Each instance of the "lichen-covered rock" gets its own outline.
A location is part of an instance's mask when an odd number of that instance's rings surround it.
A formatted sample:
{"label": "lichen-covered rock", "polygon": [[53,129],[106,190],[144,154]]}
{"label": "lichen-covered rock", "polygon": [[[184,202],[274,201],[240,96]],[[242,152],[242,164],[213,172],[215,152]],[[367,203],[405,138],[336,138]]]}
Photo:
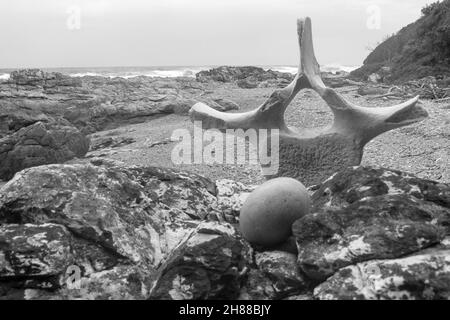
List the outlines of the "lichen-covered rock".
{"label": "lichen-covered rock", "polygon": [[[21,172],[0,190],[0,223],[37,223],[51,221],[64,225],[73,233],[80,237],[93,241],[99,245],[133,261],[150,264],[157,263],[161,258],[161,252],[167,244],[156,235],[165,234],[159,229],[164,227],[163,220],[177,220],[174,225],[186,220],[203,218],[208,214],[215,199],[215,185],[202,177],[168,169],[128,167],[112,161],[95,159],[90,162],[78,162],[62,165],[50,165],[28,169]],[[159,245],[151,249],[148,242]]]}
{"label": "lichen-covered rock", "polygon": [[288,295],[305,289],[305,281],[296,264],[296,255],[282,251],[268,251],[266,252],[259,252],[255,254],[255,262],[259,269],[267,275],[273,282],[275,291],[280,295]]}
{"label": "lichen-covered rock", "polygon": [[248,249],[234,228],[228,225],[222,225],[215,222],[204,222],[199,225],[186,240],[179,245],[170,255],[167,260],[159,269],[158,279],[150,295],[152,299],[194,300],[199,299],[235,299],[239,294],[241,278],[246,269]]}
{"label": "lichen-covered rock", "polygon": [[89,139],[77,129],[64,120],[58,120],[47,122],[37,122],[29,126],[25,127],[10,135],[4,137],[0,139],[0,179],[10,179],[17,172],[23,169],[36,166],[53,163],[61,163],[76,157],[81,157],[85,155],[89,149]]}
{"label": "lichen-covered rock", "polygon": [[214,183],[199,175],[165,168],[130,166],[110,160],[94,158],[25,169],[0,188],[0,299],[312,299],[448,299],[450,295],[450,220],[448,186],[387,169],[355,167],[336,174],[321,184],[313,194],[313,212],[295,222],[293,228],[298,254],[285,245],[272,251],[256,251],[264,248],[251,248],[231,223],[237,222],[242,201],[255,188],[224,179]]}
{"label": "lichen-covered rock", "polygon": [[273,283],[263,272],[258,269],[253,268],[248,270],[246,274],[245,280],[243,283],[240,294],[238,298],[240,300],[269,300],[275,298],[276,294]]}
{"label": "lichen-covered rock", "polygon": [[[92,295],[108,296],[107,289],[111,286],[120,287],[120,283],[126,281],[132,271],[132,266],[126,266],[129,270],[126,276],[116,272],[112,280],[116,283],[108,284],[105,280],[94,290],[87,287],[94,285],[94,279],[105,272],[110,274],[114,272],[116,265],[124,261],[120,256],[101,247],[94,242],[87,241],[74,235],[65,227],[59,224],[47,223],[40,224],[5,224],[0,227],[0,298],[38,299],[69,298],[78,296],[88,298]],[[79,272],[81,288],[67,288],[68,277],[70,268],[76,268]],[[140,297],[141,293],[132,295],[136,298]],[[134,288],[130,288],[122,291],[125,297],[124,291],[128,291]],[[117,297],[120,292],[116,292]]]}
{"label": "lichen-covered rock", "polygon": [[[74,257],[71,251],[71,244],[72,238],[69,232],[62,226],[48,223],[39,225],[23,224],[25,225],[9,224],[0,226],[0,279],[14,279],[25,275],[31,279],[35,279],[54,276],[65,272],[66,268],[73,263]],[[49,281],[47,287],[51,288],[53,284]]]}
{"label": "lichen-covered rock", "polygon": [[282,251],[267,251],[265,252],[257,252],[254,257],[256,268],[249,270],[246,281],[241,290],[240,299],[247,300],[280,299],[308,291],[308,284],[304,277],[300,272],[296,262],[296,255]]}
{"label": "lichen-covered rock", "polygon": [[[102,300],[127,300],[146,299],[153,280],[150,272],[144,269],[140,266],[135,266],[124,264],[117,265],[109,269],[89,274],[83,275],[80,279],[79,288],[68,288],[67,285],[61,288],[58,295],[49,298],[53,299],[62,297],[65,299]],[[65,278],[66,282],[69,280]],[[44,294],[49,294],[44,292]]]}
{"label": "lichen-covered rock", "polygon": [[312,213],[296,221],[293,226],[293,232],[297,240],[299,266],[309,277],[318,281],[323,281],[341,268],[361,262],[376,259],[395,259],[439,243],[450,230],[449,186],[421,179],[396,171],[378,168],[352,167],[336,174],[320,185],[312,197],[313,205]]}
{"label": "lichen-covered rock", "polygon": [[355,166],[345,169],[334,174],[329,178],[322,182],[312,196],[313,206],[317,209],[328,207],[343,207],[363,198],[386,195],[399,195],[404,194],[413,198],[426,201],[431,205],[438,205],[446,208],[450,208],[450,185],[420,178],[410,174],[396,170],[374,167]]}
{"label": "lichen-covered rock", "polygon": [[216,181],[217,191],[217,209],[214,213],[209,216],[211,220],[226,221],[230,223],[238,223],[239,221],[240,209],[242,208],[243,204],[252,191],[257,187],[255,186],[249,186],[242,184],[242,183],[227,179],[221,179]]}
{"label": "lichen-covered rock", "polygon": [[[221,296],[220,286],[237,276],[246,260],[239,255],[244,251],[244,244],[230,225],[218,222],[197,226],[208,214],[218,209],[215,184],[207,179],[194,174],[164,168],[127,166],[118,162],[93,158],[89,160],[77,160],[65,164],[41,166],[23,170],[0,189],[0,297],[31,298],[35,299],[74,298],[97,299],[144,299],[149,297],[150,290],[158,279],[158,273],[169,260],[176,265],[192,253],[209,273],[212,291],[203,293],[202,298]],[[68,288],[66,271],[71,265],[80,269],[80,289]],[[157,283],[165,283],[163,278]]]}
{"label": "lichen-covered rock", "polygon": [[450,300],[450,250],[438,250],[434,249],[426,252],[403,258],[388,260],[374,260],[360,263],[341,269],[314,290],[315,297],[319,299],[406,299],[432,300],[443,299]]}

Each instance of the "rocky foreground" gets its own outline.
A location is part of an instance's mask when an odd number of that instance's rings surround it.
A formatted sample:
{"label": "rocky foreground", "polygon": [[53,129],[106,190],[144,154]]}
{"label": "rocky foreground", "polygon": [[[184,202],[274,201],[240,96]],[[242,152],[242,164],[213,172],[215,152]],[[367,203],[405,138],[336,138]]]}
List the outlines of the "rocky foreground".
{"label": "rocky foreground", "polygon": [[[190,173],[161,168],[129,166],[100,159],[24,169],[0,190],[0,294],[1,298],[55,299],[282,299],[450,299],[450,186],[385,169],[356,167],[335,175],[320,185],[312,195],[314,206],[312,213],[293,223],[293,239],[277,248],[254,248],[242,238],[236,228],[241,204],[252,188],[227,180],[214,182]],[[72,270],[78,270],[79,279],[73,277]]]}
{"label": "rocky foreground", "polygon": [[[349,168],[310,188],[313,202],[312,213],[293,223],[291,239],[275,248],[254,247],[242,238],[237,228],[241,204],[259,181],[257,168],[203,165],[185,168],[202,174],[167,167],[173,142],[169,139],[172,129],[192,127],[185,113],[197,100],[221,110],[252,109],[290,77],[250,67],[247,69],[226,68],[198,74],[197,79],[185,78],[166,79],[160,78],[108,79],[97,77],[70,78],[63,75],[33,70],[13,73],[9,81],[0,83],[0,178],[6,181],[0,185],[0,298],[5,299],[405,299],[450,299],[450,194],[448,162],[449,110],[444,104],[426,105],[431,117],[428,122],[387,134],[367,147],[365,166]],[[307,90],[287,115],[288,125],[307,126],[324,125],[329,119],[326,108]],[[326,79],[327,84],[355,93],[350,97],[366,104],[371,102],[355,95],[358,87],[344,77],[331,76]],[[397,170],[381,168],[372,164],[380,164],[415,172],[423,178]],[[230,172],[236,173],[236,179],[230,181]]]}

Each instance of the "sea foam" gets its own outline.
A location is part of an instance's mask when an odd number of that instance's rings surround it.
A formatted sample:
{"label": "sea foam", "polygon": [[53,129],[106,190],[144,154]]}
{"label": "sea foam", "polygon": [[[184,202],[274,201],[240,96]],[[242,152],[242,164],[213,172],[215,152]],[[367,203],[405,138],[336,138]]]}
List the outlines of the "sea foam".
{"label": "sea foam", "polygon": [[[114,78],[118,77],[127,79],[141,76],[148,77],[163,77],[167,78],[178,77],[188,77],[195,78],[196,73],[214,68],[213,66],[197,66],[193,67],[120,67],[84,68],[57,68],[47,69],[44,71],[53,72],[60,72],[73,77],[96,76],[110,78]],[[321,71],[335,73],[341,71],[350,72],[359,66],[344,66],[336,63],[321,66]],[[263,69],[276,71],[293,74],[297,74],[298,68],[297,66],[261,66]],[[0,81],[4,81],[10,79],[10,74],[5,72],[0,72]]]}

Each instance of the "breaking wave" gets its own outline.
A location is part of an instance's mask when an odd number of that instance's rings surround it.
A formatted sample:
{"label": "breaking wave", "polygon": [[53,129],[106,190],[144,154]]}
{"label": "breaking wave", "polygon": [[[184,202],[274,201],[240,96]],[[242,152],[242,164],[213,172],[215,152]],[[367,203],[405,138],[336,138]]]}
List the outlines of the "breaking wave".
{"label": "breaking wave", "polygon": [[[122,67],[100,68],[58,68],[46,69],[46,71],[60,72],[73,77],[96,76],[112,78],[118,77],[127,79],[141,76],[148,77],[190,77],[194,78],[197,73],[204,70],[208,70],[215,67],[213,66],[200,66],[198,67]],[[321,71],[335,73],[341,71],[350,72],[359,66],[345,66],[338,64],[321,65]],[[265,69],[294,74],[296,74],[298,69],[296,66],[259,66]],[[0,81],[9,80],[10,74],[5,72],[0,72]]]}

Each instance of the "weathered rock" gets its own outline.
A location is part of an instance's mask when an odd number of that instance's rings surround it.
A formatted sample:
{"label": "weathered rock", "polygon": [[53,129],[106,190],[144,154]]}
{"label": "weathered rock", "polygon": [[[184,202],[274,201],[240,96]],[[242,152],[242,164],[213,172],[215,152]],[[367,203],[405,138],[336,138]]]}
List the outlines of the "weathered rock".
{"label": "weathered rock", "polygon": [[351,85],[356,85],[360,83],[351,80],[347,78],[348,74],[336,74],[338,75],[330,74],[325,74],[325,76],[322,72],[322,79],[326,86],[333,88],[338,88]]}
{"label": "weathered rock", "polygon": [[382,86],[367,85],[363,85],[358,88],[357,93],[361,95],[380,95],[385,94],[388,92],[388,88],[380,87]]}
{"label": "weathered rock", "polygon": [[312,213],[296,221],[293,226],[293,232],[297,239],[298,254],[298,265],[310,277],[319,281],[324,280],[343,267],[374,259],[395,259],[439,243],[450,230],[450,208],[449,204],[450,186],[421,179],[401,172],[378,168],[353,167],[336,174],[322,184],[312,197],[313,205]]}
{"label": "weathered rock", "polygon": [[28,112],[20,111],[10,114],[4,114],[0,115],[0,138],[1,138],[7,135],[15,132],[22,128],[33,124],[37,122],[51,122],[53,119],[40,112],[33,112],[28,109]]}
{"label": "weathered rock", "polygon": [[240,79],[236,81],[237,86],[241,88],[248,89],[258,88],[258,83],[254,78],[250,77],[245,79]]}
{"label": "weathered rock", "polygon": [[231,223],[238,223],[239,221],[240,210],[243,204],[249,195],[257,186],[247,186],[239,182],[234,181],[227,179],[216,180],[217,192],[217,208],[218,210],[208,215],[209,220],[225,221]]}
{"label": "weathered rock", "polygon": [[261,271],[257,269],[252,268],[247,272],[245,281],[242,286],[240,294],[238,298],[240,300],[268,300],[272,299],[277,295],[273,286],[273,282]]}
{"label": "weathered rock", "polygon": [[[71,236],[67,229],[62,226],[54,224],[46,224],[36,225],[28,224],[22,225],[10,224],[0,226],[0,243],[2,244],[0,254],[0,279],[12,279],[25,275],[31,279],[42,277],[51,277],[65,272],[66,268],[73,262],[73,254],[71,251]],[[53,284],[49,280],[47,288],[52,288]]]}
{"label": "weathered rock", "polygon": [[289,73],[285,73],[271,70],[265,70],[259,67],[247,66],[240,67],[220,66],[222,67],[215,68],[197,73],[195,78],[200,82],[216,81],[221,82],[236,82],[237,85],[242,88],[256,88],[260,82],[269,81],[273,80],[282,82],[284,80],[290,81],[293,79],[293,75]]}
{"label": "weathered rock", "polygon": [[[122,295],[115,289],[122,287],[121,282],[133,279],[129,276],[137,271],[130,266],[126,277],[115,273],[114,283],[109,283],[105,281],[97,286],[96,290],[87,290],[87,286],[94,283],[90,276],[94,278],[105,272],[111,272],[113,267],[123,259],[118,255],[103,249],[94,242],[90,242],[73,235],[67,228],[59,224],[47,223],[37,224],[6,224],[1,227],[0,268],[0,298],[43,299],[73,298],[79,296],[86,298],[97,295],[108,297],[108,291],[114,291],[116,297]],[[80,279],[83,283],[83,291],[73,288],[68,288],[69,278],[69,268],[76,268],[79,272]],[[141,292],[133,294],[134,298],[140,298]],[[125,294],[120,298],[126,298]]]}
{"label": "weathered rock", "polygon": [[319,299],[389,299],[412,299],[425,300],[450,299],[450,250],[433,250],[429,252],[413,255],[408,257],[390,260],[375,260],[361,263],[341,269],[314,290],[315,297]]}
{"label": "weathered rock", "polygon": [[[89,274],[83,274],[80,280],[80,288],[69,288],[67,285],[60,288],[57,295],[54,294],[50,296],[48,292],[39,292],[33,294],[38,296],[31,299],[57,299],[61,298],[68,299],[97,300],[128,300],[145,299],[148,295],[148,291],[152,280],[148,272],[141,267],[125,264],[121,265],[117,265],[109,269]],[[65,281],[67,282],[70,280],[66,278]]]}
{"label": "weathered rock", "polygon": [[282,251],[254,251],[233,226],[223,221],[236,222],[242,202],[253,188],[226,179],[215,183],[195,174],[165,168],[131,166],[105,159],[85,160],[41,166],[23,170],[0,189],[0,298],[13,299],[305,299],[339,299],[449,299],[450,259],[450,217],[449,186],[388,169],[355,167],[336,174],[320,185],[313,195],[313,213],[298,220],[293,226],[299,255]]}
{"label": "weathered rock", "polygon": [[281,251],[269,251],[265,252],[259,252],[255,254],[255,260],[256,268],[249,271],[246,281],[241,290],[240,299],[249,299],[253,300],[258,299],[281,299],[286,297],[304,292],[308,290],[308,285],[303,276],[299,271],[296,261],[296,255]]}
{"label": "weathered rock", "polygon": [[[161,270],[179,270],[189,283],[196,283],[196,273],[182,273],[190,264],[188,260],[190,256],[195,258],[197,264],[203,266],[211,286],[200,294],[202,298],[236,295],[239,290],[240,273],[245,264],[246,245],[229,224],[216,222],[200,223],[202,219],[227,204],[218,205],[217,188],[214,183],[198,175],[163,168],[126,166],[117,162],[99,159],[73,161],[62,165],[49,165],[31,168],[20,172],[0,190],[0,297],[6,298],[55,299],[63,298],[104,299],[144,299],[149,297],[151,288],[167,287],[169,275]],[[67,281],[71,277],[67,272],[69,267],[80,268],[80,288],[70,288]],[[170,294],[154,289],[153,294],[158,295]]]}
{"label": "weathered rock", "polygon": [[92,136],[91,139],[90,151],[93,151],[106,148],[115,148],[126,145],[131,144],[135,142],[135,139],[130,137],[126,137],[120,136],[116,137],[108,136],[99,136],[101,137]]}
{"label": "weathered rock", "polygon": [[60,120],[45,123],[43,122],[38,122],[23,128],[16,132],[0,139],[0,179],[10,179],[17,172],[23,169],[39,165],[64,162],[75,157],[81,157],[85,155],[89,149],[89,139],[77,129],[64,120]]}
{"label": "weathered rock", "polygon": [[94,159],[89,162],[78,161],[62,165],[49,165],[24,170],[2,188],[0,196],[0,222],[9,223],[35,223],[47,220],[58,221],[83,238],[87,238],[132,260],[141,261],[153,261],[161,258],[146,247],[144,243],[150,239],[149,231],[138,231],[150,227],[142,224],[149,213],[154,214],[148,219],[155,219],[173,216],[180,220],[198,220],[205,217],[213,208],[215,197],[215,184],[199,176],[168,169],[152,168],[128,167],[116,162],[99,159]]}
{"label": "weathered rock", "polygon": [[285,87],[289,84],[289,80],[284,78],[278,78],[276,79],[271,79],[263,81],[257,84],[257,87],[262,88],[271,88],[276,87],[281,88]]}
{"label": "weathered rock", "polygon": [[414,200],[423,200],[429,203],[441,206],[446,208],[450,208],[450,185],[420,178],[410,174],[396,170],[377,167],[370,167],[358,166],[356,167],[350,167],[335,174],[321,183],[312,195],[314,210],[327,207],[344,207],[364,198],[385,195],[408,195]]}
{"label": "weathered rock", "polygon": [[237,298],[240,288],[240,281],[247,264],[247,246],[243,243],[236,230],[231,226],[217,224],[216,222],[206,222],[199,225],[193,233],[173,251],[159,270],[158,278],[150,296],[153,299],[191,300],[204,299],[232,299]]}
{"label": "weathered rock", "polygon": [[[89,133],[118,126],[122,124],[140,122],[145,121],[152,117],[171,113],[186,114],[191,106],[201,100],[200,96],[205,92],[205,86],[192,78],[161,78],[137,77],[128,79],[118,78],[90,77],[71,77],[58,73],[49,73],[33,69],[12,72],[9,80],[0,84],[0,136],[10,134],[24,126],[29,125],[47,116],[54,117],[62,116],[84,132]],[[221,112],[236,108],[235,104],[217,99],[217,107]]]}
{"label": "weathered rock", "polygon": [[268,251],[266,252],[259,252],[255,254],[255,262],[259,269],[271,278],[274,282],[274,289],[278,292],[284,294],[282,295],[292,294],[292,292],[297,292],[305,288],[305,283],[296,263],[296,255],[282,251]]}
{"label": "weathered rock", "polygon": [[57,86],[80,87],[82,84],[80,78],[71,77],[57,72],[45,72],[41,70],[37,69],[25,69],[11,72],[9,82],[15,83],[16,85],[27,86],[40,86],[50,88]]}
{"label": "weathered rock", "polygon": [[213,97],[210,100],[209,98],[209,102],[210,104],[212,100],[216,105],[217,103],[218,107],[215,107],[215,109],[221,111],[237,110],[240,108],[239,107],[235,102],[228,99]]}

